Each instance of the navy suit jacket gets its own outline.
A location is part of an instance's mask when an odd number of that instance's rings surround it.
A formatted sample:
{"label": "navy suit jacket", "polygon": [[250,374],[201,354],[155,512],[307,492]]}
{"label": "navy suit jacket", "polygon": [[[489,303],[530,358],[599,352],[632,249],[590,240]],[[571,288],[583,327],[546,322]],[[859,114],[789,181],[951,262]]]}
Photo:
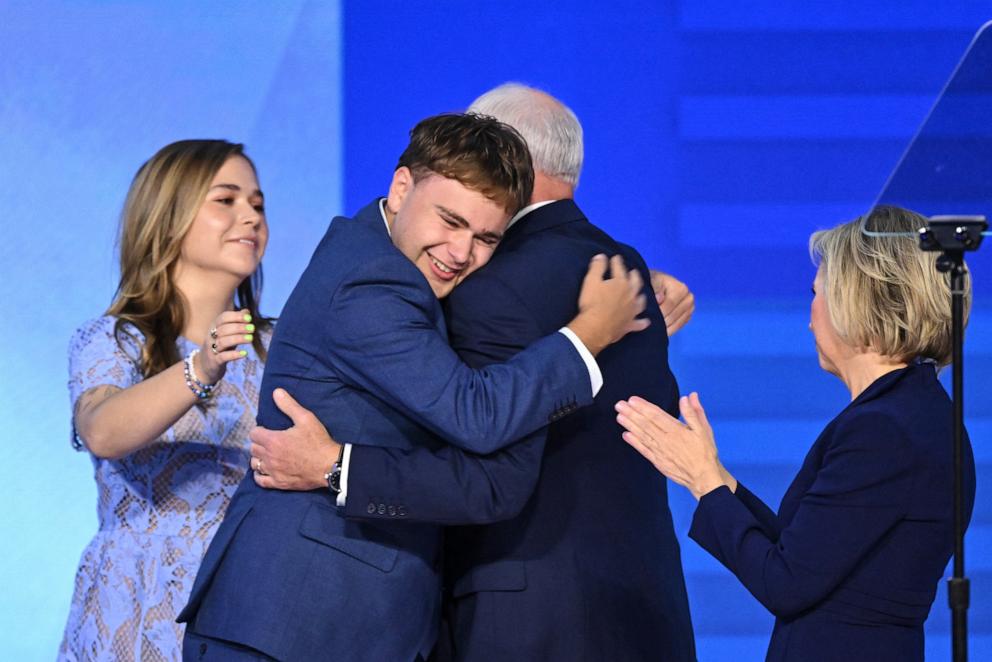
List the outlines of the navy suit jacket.
{"label": "navy suit jacket", "polygon": [[[588,370],[574,346],[561,333],[550,333],[512,361],[480,371],[466,367],[448,345],[442,310],[424,276],[391,244],[376,201],[352,219],[335,218],[287,303],[272,339],[261,389],[258,422],[267,428],[284,429],[292,423],[272,403],[272,390],[282,386],[316,414],[339,443],[388,444],[397,448],[440,447],[438,437],[465,448],[487,453],[538,429],[556,415],[593,401]],[[430,650],[436,636],[439,595],[439,527],[404,521],[404,511],[384,507],[385,522],[349,523],[336,509],[335,496],[326,489],[300,493],[259,489],[249,473],[240,485],[201,566],[188,604],[178,619],[200,634],[249,646],[280,660],[409,660]]]}
{"label": "navy suit jacket", "polygon": [[[357,447],[351,455],[347,512],[352,517],[378,517],[375,505],[383,500],[404,507],[413,519],[457,524],[490,523],[447,528],[445,548],[451,646],[440,646],[435,658],[470,661],[515,660],[519,661],[694,660],[694,645],[679,549],[668,506],[666,480],[621,439],[613,403],[638,393],[675,412],[678,392],[667,361],[668,338],[661,313],[648,288],[650,329],[630,336],[598,355],[606,385],[593,403],[502,452],[482,457],[447,446],[433,451]],[[451,344],[470,365],[482,366],[511,357],[529,343],[566,323],[575,313],[577,295],[589,260],[595,253],[620,254],[650,282],[641,257],[588,222],[572,200],[562,200],[534,210],[511,227],[489,265],[466,280],[446,301]]]}
{"label": "navy suit jacket", "polygon": [[[844,660],[911,662],[924,657],[923,625],[953,548],[951,401],[939,383],[932,363],[916,363],[878,378],[827,426],[810,450],[801,469],[783,499],[777,515],[740,484],[735,495],[726,486],[701,497],[689,535],[724,564],[777,619],[766,659],[810,662]],[[975,473],[970,443],[966,441],[966,507],[969,520],[974,501]]]}

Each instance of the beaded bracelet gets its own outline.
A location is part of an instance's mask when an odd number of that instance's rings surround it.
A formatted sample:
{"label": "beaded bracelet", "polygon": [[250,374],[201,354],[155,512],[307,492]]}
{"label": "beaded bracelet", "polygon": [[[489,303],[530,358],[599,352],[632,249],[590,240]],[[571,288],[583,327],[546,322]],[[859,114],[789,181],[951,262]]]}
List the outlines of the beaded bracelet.
{"label": "beaded bracelet", "polygon": [[211,396],[216,385],[205,384],[199,380],[196,374],[193,362],[194,357],[199,353],[200,349],[194,349],[184,358],[184,373],[186,384],[198,399],[205,400]]}

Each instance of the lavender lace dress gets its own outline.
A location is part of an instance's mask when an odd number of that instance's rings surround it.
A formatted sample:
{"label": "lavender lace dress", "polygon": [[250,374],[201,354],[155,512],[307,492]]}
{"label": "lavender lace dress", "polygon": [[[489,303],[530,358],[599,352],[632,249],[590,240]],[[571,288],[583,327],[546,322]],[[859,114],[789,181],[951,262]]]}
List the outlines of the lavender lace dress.
{"label": "lavender lace dress", "polygon": [[[248,464],[248,434],[254,423],[263,366],[254,351],[248,346],[248,357],[229,364],[225,376],[205,407],[194,406],[153,444],[118,461],[91,457],[98,491],[98,530],[80,558],[71,606],[58,660],[180,661],[183,627],[173,621],[186,602],[201,559]],[[82,393],[98,385],[131,386],[141,379],[134,358],[140,355],[138,343],[125,343],[123,352],[114,338],[114,318],[106,316],[88,322],[77,330],[69,346],[69,384],[71,412]],[[181,357],[197,347],[182,337],[177,344]],[[72,442],[79,450],[86,450],[74,433]]]}

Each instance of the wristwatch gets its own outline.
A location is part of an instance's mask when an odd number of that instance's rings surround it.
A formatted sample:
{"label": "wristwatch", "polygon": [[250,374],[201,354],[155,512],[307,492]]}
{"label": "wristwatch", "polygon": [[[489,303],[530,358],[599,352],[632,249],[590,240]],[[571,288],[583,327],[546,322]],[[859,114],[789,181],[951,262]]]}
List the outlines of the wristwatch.
{"label": "wristwatch", "polygon": [[340,494],[340,483],[344,450],[344,445],[342,445],[337,459],[333,464],[329,472],[324,475],[328,488],[333,494]]}

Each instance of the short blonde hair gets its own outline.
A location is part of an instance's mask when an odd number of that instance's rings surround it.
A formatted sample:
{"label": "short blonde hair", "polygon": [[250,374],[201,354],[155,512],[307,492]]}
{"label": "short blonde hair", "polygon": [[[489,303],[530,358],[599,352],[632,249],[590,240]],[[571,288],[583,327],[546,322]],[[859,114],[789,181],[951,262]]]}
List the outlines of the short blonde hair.
{"label": "short blonde hair", "polygon": [[[950,363],[952,351],[949,274],[938,272],[935,265],[938,253],[921,251],[915,232],[928,223],[926,218],[914,212],[893,206],[878,206],[868,214],[834,228],[814,233],[808,242],[812,259],[822,269],[822,284],[831,320],[840,337],[854,347],[872,350],[905,363],[917,357],[934,359],[941,367]],[[971,306],[971,279],[966,277],[965,312],[966,320]],[[911,236],[870,236],[866,232],[912,233]]]}

